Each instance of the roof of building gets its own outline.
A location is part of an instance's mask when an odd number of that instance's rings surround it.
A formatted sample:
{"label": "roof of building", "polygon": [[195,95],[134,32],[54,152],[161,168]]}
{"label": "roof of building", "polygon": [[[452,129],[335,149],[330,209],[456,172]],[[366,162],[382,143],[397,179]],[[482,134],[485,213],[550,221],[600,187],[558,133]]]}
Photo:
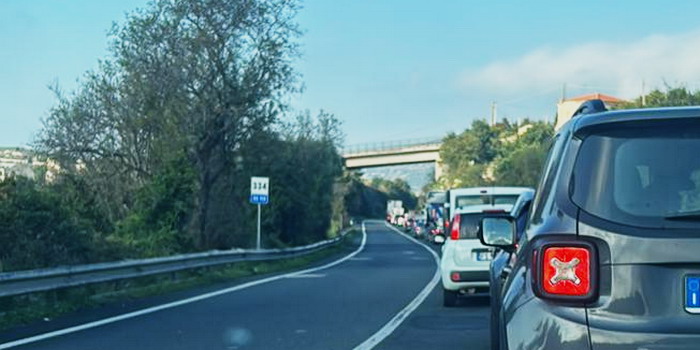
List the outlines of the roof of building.
{"label": "roof of building", "polygon": [[624,102],[625,100],[609,95],[598,93],[597,92],[589,94],[577,96],[569,98],[564,101],[585,101],[595,99],[599,99],[604,102],[611,103],[617,103]]}

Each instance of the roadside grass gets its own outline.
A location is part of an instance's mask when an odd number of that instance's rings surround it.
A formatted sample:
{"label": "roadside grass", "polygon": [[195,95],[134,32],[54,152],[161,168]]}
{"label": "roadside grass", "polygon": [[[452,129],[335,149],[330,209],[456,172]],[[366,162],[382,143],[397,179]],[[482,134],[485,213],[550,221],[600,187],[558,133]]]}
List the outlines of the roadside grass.
{"label": "roadside grass", "polygon": [[310,265],[353,250],[358,244],[361,234],[360,229],[352,229],[339,244],[305,255],[294,258],[265,261],[235,263],[218,266],[138,278],[123,281],[109,282],[65,289],[4,298],[0,298],[0,331],[42,320],[47,321],[65,314],[115,303],[135,300],[194,288],[234,282],[242,278],[297,270]]}

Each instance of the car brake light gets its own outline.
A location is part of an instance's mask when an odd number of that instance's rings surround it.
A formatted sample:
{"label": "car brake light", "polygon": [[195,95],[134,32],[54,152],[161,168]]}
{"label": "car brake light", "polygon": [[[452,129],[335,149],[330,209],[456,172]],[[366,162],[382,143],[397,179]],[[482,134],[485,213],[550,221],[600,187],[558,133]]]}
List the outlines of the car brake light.
{"label": "car brake light", "polygon": [[580,296],[585,296],[589,294],[591,290],[591,252],[586,247],[548,247],[544,249],[542,265],[543,272],[541,281],[544,291],[550,294],[557,295]]}
{"label": "car brake light", "polygon": [[450,275],[451,280],[454,282],[458,282],[460,281],[461,277],[459,272],[452,272]]}
{"label": "car brake light", "polygon": [[460,236],[460,226],[461,216],[456,214],[452,222],[452,224],[450,238],[453,240],[458,240]]}
{"label": "car brake light", "polygon": [[532,253],[532,285],[535,295],[541,298],[556,301],[586,303],[596,300],[599,294],[598,285],[598,258],[596,245],[585,240],[573,239],[569,236],[562,236],[548,237],[534,242]]}

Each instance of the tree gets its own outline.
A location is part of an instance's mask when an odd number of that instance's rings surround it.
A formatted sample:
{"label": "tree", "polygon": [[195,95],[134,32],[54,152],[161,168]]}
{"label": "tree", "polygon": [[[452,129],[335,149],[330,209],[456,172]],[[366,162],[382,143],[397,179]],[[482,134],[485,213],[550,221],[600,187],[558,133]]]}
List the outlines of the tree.
{"label": "tree", "polygon": [[515,142],[504,145],[503,155],[494,162],[494,176],[497,180],[498,184],[504,186],[521,186],[536,187],[538,183],[541,171],[545,161],[550,142],[554,134],[553,128],[551,124],[544,122],[536,122],[528,124],[529,128],[522,135],[518,135]]}
{"label": "tree", "polygon": [[498,131],[490,126],[484,120],[477,120],[472,123],[471,127],[460,134],[451,133],[444,138],[440,153],[441,160],[447,171],[441,182],[442,187],[471,186],[488,185],[492,182],[482,176],[487,165],[499,155],[500,149],[499,135]]}
{"label": "tree", "polygon": [[389,180],[380,178],[373,178],[370,183],[370,186],[386,194],[388,200],[401,200],[405,209],[410,210],[416,209],[417,202],[417,198],[412,192],[409,184],[405,180],[398,178],[393,180]]}
{"label": "tree", "polygon": [[0,219],[3,223],[0,227],[0,238],[3,243],[0,247],[0,271],[27,269],[65,264],[77,264],[86,262],[93,258],[93,238],[86,225],[73,215],[73,208],[69,207],[56,192],[39,187],[34,181],[21,177],[0,181]]}
{"label": "tree", "polygon": [[665,85],[665,90],[657,89],[653,90],[644,97],[645,103],[643,106],[641,96],[631,101],[615,106],[619,109],[660,107],[681,106],[687,106],[700,105],[700,91],[691,91],[683,86],[671,87],[673,86]]}
{"label": "tree", "polygon": [[[225,246],[223,230],[230,226],[230,203],[216,195],[239,184],[235,161],[254,136],[271,132],[285,110],[284,95],[296,89],[296,78],[291,63],[297,55],[295,38],[300,34],[293,19],[299,7],[294,0],[157,0],[146,8],[129,15],[125,25],[112,29],[111,57],[103,61],[96,71],[88,73],[80,88],[74,95],[66,97],[56,89],[59,103],[50,113],[39,142],[40,148],[54,159],[58,159],[65,171],[82,172],[90,189],[103,199],[101,204],[113,224],[125,218],[136,206],[138,189],[149,183],[169,165],[185,156],[195,169],[195,212],[190,223],[195,245],[201,249]],[[84,165],[75,170],[75,163]]]}
{"label": "tree", "polygon": [[523,124],[518,127],[505,121],[492,127],[482,121],[477,121],[473,123],[471,128],[459,135],[451,134],[444,139],[440,154],[447,171],[438,182],[427,188],[440,188],[517,185],[522,186],[536,186],[551,138],[554,132],[551,124],[544,122],[532,122],[526,119]]}

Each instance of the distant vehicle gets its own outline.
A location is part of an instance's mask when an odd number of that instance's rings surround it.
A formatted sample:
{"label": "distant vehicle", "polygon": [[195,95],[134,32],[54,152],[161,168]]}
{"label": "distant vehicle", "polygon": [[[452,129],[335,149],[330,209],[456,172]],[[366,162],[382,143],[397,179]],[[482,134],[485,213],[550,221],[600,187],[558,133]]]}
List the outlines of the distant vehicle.
{"label": "distant vehicle", "polygon": [[[426,225],[434,229],[433,233],[437,234],[438,229],[443,235],[443,243],[444,241],[444,233],[446,230],[446,224],[448,224],[447,211],[448,200],[446,191],[430,191],[426,197]],[[435,235],[430,236],[435,238]]]}
{"label": "distant vehicle", "polygon": [[387,200],[386,214],[389,215],[395,216],[404,214],[403,202],[400,200]]}
{"label": "distant vehicle", "polygon": [[700,200],[700,107],[647,109],[604,112],[600,101],[591,101],[584,104],[577,114],[559,130],[550,149],[527,227],[520,240],[516,240],[517,224],[510,216],[488,216],[483,219],[479,235],[483,243],[513,252],[514,258],[507,261],[508,275],[499,298],[501,305],[494,323],[497,333],[492,349],[566,349],[570,350],[647,349],[700,349]]}
{"label": "distant vehicle", "polygon": [[423,219],[416,219],[414,222],[412,230],[413,235],[417,238],[422,238],[424,237],[426,233],[425,220]]}
{"label": "distant vehicle", "polygon": [[451,222],[452,222],[456,212],[463,208],[481,205],[507,205],[509,209],[517,200],[519,195],[528,188],[524,187],[475,187],[473,188],[461,188],[451,189],[447,192],[448,214],[444,216]]}
{"label": "distant vehicle", "polygon": [[[508,262],[514,255],[511,250],[496,249],[495,255],[490,265],[490,276],[489,280],[491,315],[490,321],[494,323],[500,311],[500,298],[503,284],[510,271],[510,267],[507,267]],[[535,192],[533,188],[521,194],[511,210],[509,215],[515,223],[516,233],[516,241],[520,238],[525,230]],[[498,338],[497,325],[491,324],[491,343],[498,343]]]}
{"label": "distant vehicle", "polygon": [[521,187],[492,187],[490,188],[469,188],[450,191],[453,196],[454,203],[459,204],[452,212],[453,218],[451,222],[449,236],[444,245],[440,265],[443,290],[443,302],[445,306],[454,306],[457,302],[459,297],[464,296],[488,295],[489,289],[489,264],[492,259],[493,249],[483,245],[479,240],[477,234],[480,221],[485,214],[497,212],[505,214],[509,212],[521,194],[532,189]]}

